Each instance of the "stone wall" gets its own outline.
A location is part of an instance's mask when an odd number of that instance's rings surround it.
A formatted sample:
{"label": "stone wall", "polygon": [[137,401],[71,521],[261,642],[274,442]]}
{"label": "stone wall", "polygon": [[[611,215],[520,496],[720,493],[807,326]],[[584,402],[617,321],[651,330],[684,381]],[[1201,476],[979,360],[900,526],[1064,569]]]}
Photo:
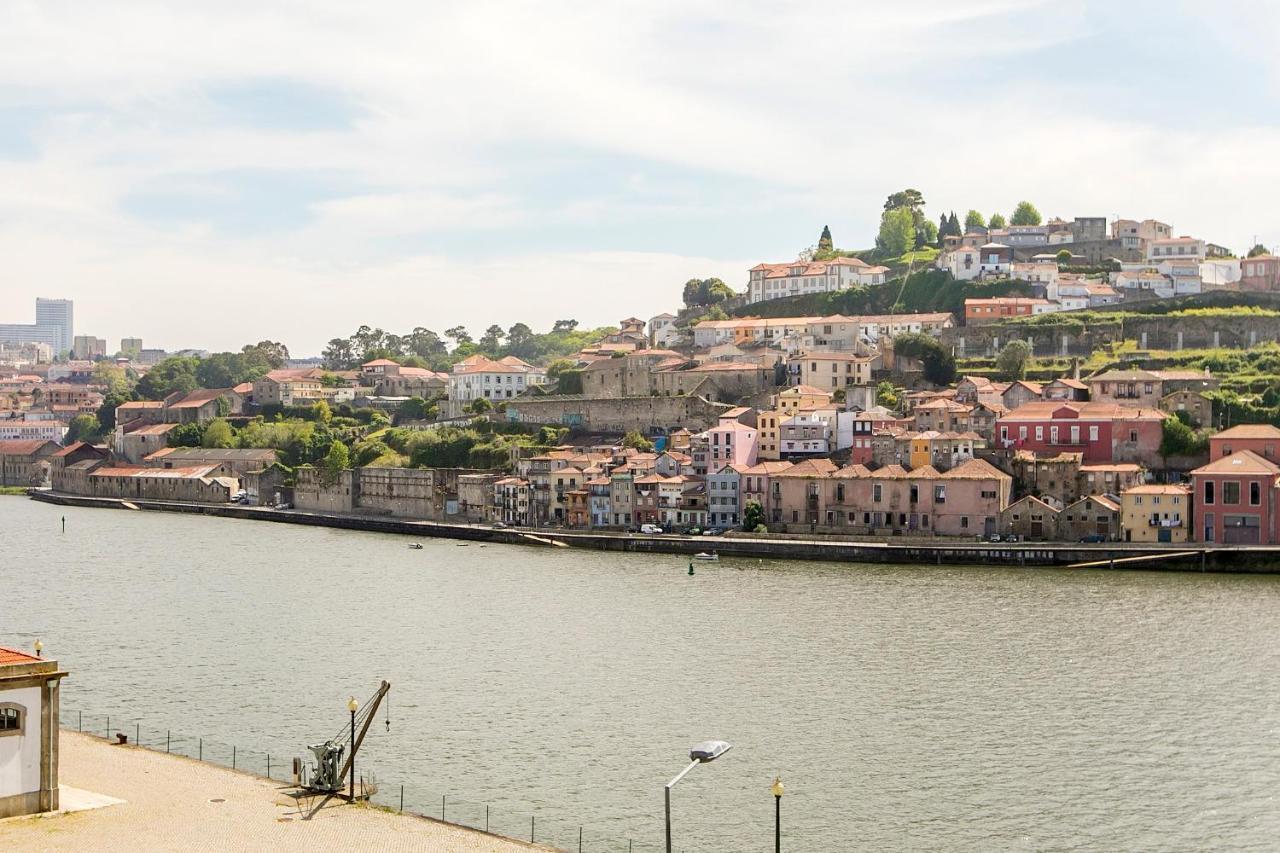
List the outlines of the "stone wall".
{"label": "stone wall", "polygon": [[1096,349],[1119,343],[1125,337],[1120,323],[1101,324],[1084,328],[1028,325],[1019,323],[994,323],[989,325],[957,327],[943,330],[940,336],[941,343],[952,350],[956,357],[990,357],[996,355],[1002,347],[1012,340],[1026,340],[1032,347],[1035,355],[1043,357],[1088,356]]}
{"label": "stone wall", "polygon": [[343,471],[334,483],[326,485],[322,480],[322,469],[302,467],[297,469],[297,482],[294,493],[294,504],[297,509],[314,511],[355,513],[440,521],[463,517],[463,510],[459,498],[460,478],[493,473],[471,469],[356,468]]}
{"label": "stone wall", "polygon": [[506,415],[513,422],[535,425],[564,425],[592,431],[624,433],[635,429],[643,433],[661,433],[682,426],[694,431],[700,431],[717,423],[720,414],[732,407],[724,404],[715,403],[698,396],[658,396],[605,399],[548,396],[543,398],[512,400],[507,404]]}

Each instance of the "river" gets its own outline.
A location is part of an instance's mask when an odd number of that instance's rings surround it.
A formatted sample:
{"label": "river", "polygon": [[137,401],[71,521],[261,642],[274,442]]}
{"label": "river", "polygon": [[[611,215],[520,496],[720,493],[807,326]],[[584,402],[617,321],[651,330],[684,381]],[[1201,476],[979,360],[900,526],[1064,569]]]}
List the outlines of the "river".
{"label": "river", "polygon": [[71,674],[63,688],[64,723],[126,730],[162,744],[164,730],[203,738],[210,757],[236,743],[241,767],[270,751],[278,764],[347,725],[346,697],[367,697],[383,677],[391,682],[389,731],[380,715],[358,765],[377,773],[382,801],[398,805],[400,783],[409,808],[456,819],[482,825],[487,804],[493,829],[528,838],[533,813],[537,838],[575,849],[581,824],[586,851],[662,849],[662,785],[684,767],[689,745],[713,737],[734,744],[727,756],[692,771],[672,792],[676,851],[772,851],[775,774],[784,778],[783,850],[1274,850],[1280,828],[1280,578],[1271,576],[857,565],[726,559],[689,575],[683,558],[427,541],[416,551],[405,537],[183,515],[58,507],[0,497],[0,644],[28,646],[37,636]]}

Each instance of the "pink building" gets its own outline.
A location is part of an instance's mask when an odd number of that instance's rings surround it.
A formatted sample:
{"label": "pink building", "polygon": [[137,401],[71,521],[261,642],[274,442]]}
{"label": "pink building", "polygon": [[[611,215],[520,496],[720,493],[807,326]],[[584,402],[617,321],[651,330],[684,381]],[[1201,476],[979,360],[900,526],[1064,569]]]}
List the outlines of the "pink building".
{"label": "pink building", "polygon": [[1065,451],[1081,452],[1085,462],[1134,462],[1152,467],[1160,465],[1159,449],[1162,438],[1162,424],[1166,415],[1158,410],[1130,408],[1111,403],[1068,403],[1046,401],[1026,404],[1004,415],[996,423],[996,446],[1007,449],[1027,450],[1040,454],[1056,455]]}
{"label": "pink building", "polygon": [[1194,537],[1200,541],[1227,544],[1255,544],[1272,545],[1280,543],[1277,527],[1277,494],[1280,490],[1280,466],[1250,450],[1239,450],[1226,457],[1213,459],[1210,463],[1191,472],[1193,485]]}
{"label": "pink building", "polygon": [[1242,450],[1249,450],[1274,463],[1280,463],[1280,429],[1268,424],[1246,424],[1227,429],[1210,437],[1210,460],[1217,460]]}
{"label": "pink building", "polygon": [[755,466],[757,459],[759,434],[756,429],[733,419],[722,418],[718,424],[707,431],[707,473],[715,473],[727,465],[732,465],[745,468]]}

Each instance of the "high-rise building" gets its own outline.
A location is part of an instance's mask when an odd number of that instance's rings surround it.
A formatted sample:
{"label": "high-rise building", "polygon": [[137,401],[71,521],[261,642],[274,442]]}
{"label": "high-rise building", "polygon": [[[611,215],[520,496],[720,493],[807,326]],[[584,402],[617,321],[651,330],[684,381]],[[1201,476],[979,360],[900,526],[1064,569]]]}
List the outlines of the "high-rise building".
{"label": "high-rise building", "polygon": [[143,339],[135,337],[127,337],[121,339],[120,346],[120,354],[133,359],[137,359],[141,354],[143,347]]}
{"label": "high-rise building", "polygon": [[36,298],[36,326],[52,326],[60,330],[60,339],[56,349],[60,352],[72,349],[74,333],[73,310],[73,301],[66,299]]}
{"label": "high-rise building", "polygon": [[73,304],[71,300],[38,298],[36,302],[36,324],[0,324],[0,342],[13,344],[40,343],[49,345],[56,355],[71,351],[73,343]]}
{"label": "high-rise building", "polygon": [[73,344],[71,350],[73,358],[82,360],[96,359],[106,357],[107,340],[88,335],[78,335],[73,338]]}

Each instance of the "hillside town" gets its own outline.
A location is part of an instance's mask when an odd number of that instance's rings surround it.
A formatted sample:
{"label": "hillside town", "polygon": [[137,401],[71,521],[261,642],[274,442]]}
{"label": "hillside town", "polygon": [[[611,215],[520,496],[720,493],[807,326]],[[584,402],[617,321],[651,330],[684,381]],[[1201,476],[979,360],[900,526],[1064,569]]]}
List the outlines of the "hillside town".
{"label": "hillside town", "polygon": [[[320,358],[294,360],[283,345],[264,340],[237,353],[146,350],[140,338],[124,338],[113,354],[104,339],[76,333],[70,300],[38,299],[35,324],[0,325],[0,486],[129,501],[219,503],[519,527],[663,534],[951,539],[977,541],[1280,544],[1280,259],[1256,246],[1244,257],[1154,219],[1057,218],[1029,223],[1020,206],[1012,224],[970,213],[963,229],[954,213],[920,228],[915,244],[853,253],[835,249],[828,230],[795,260],[754,265],[733,288],[718,279],[689,281],[680,308],[588,332],[569,319],[542,336],[521,324],[473,339],[464,329],[394,335],[364,327],[349,339],[335,338]],[[894,208],[891,195],[884,217],[911,220],[911,201]]]}

